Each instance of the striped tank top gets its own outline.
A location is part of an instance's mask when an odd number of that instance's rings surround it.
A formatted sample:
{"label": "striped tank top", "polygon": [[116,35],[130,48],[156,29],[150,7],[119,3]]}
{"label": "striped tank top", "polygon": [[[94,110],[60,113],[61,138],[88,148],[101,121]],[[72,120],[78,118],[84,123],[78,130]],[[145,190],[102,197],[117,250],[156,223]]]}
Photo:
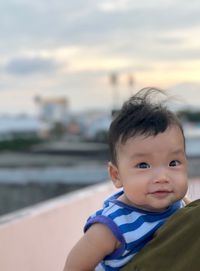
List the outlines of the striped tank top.
{"label": "striped tank top", "polygon": [[84,233],[93,223],[102,223],[107,225],[117,239],[122,244],[111,254],[106,256],[102,262],[96,267],[96,271],[104,270],[109,271],[114,271],[118,270],[126,264],[137,253],[142,249],[147,242],[151,240],[154,233],[175,211],[183,206],[182,201],[178,201],[172,205],[162,212],[151,212],[140,209],[126,204],[117,199],[124,193],[123,190],[114,194],[104,201],[103,208],[95,213],[89,217],[84,228]]}

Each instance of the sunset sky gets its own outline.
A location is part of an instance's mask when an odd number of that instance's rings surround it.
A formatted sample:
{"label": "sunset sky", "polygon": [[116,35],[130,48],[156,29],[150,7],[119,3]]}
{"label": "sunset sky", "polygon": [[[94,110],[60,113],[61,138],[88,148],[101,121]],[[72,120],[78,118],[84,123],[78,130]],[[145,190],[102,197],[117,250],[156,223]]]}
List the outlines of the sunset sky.
{"label": "sunset sky", "polygon": [[[160,87],[169,90],[174,94],[182,97],[190,104],[200,105],[200,2],[196,0],[148,0],[62,0],[58,1],[44,0],[1,0],[0,7],[0,113],[33,113],[37,111],[33,100],[36,95],[43,97],[67,97],[70,102],[70,110],[75,111],[94,108],[109,109],[113,103],[113,93],[118,95],[118,103],[127,98],[130,94],[143,87],[150,86]],[[114,73],[118,75],[118,85],[114,91],[108,77]],[[133,78],[133,87],[127,85],[130,74]]]}

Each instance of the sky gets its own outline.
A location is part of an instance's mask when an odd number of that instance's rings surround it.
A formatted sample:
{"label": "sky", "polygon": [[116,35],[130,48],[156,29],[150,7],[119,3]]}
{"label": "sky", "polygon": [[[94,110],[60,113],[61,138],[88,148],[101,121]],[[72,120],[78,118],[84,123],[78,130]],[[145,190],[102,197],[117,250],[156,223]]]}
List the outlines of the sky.
{"label": "sky", "polygon": [[[13,114],[24,113],[37,114],[37,107],[34,101],[35,96],[46,97],[66,97],[69,101],[69,110],[78,111],[89,109],[109,109],[119,104],[142,87],[153,86],[168,90],[174,95],[182,97],[185,103],[200,106],[200,2],[196,0],[96,0],[62,0],[56,1],[48,0],[0,0],[0,113]],[[116,85],[111,85],[111,78],[112,74],[116,75]]]}

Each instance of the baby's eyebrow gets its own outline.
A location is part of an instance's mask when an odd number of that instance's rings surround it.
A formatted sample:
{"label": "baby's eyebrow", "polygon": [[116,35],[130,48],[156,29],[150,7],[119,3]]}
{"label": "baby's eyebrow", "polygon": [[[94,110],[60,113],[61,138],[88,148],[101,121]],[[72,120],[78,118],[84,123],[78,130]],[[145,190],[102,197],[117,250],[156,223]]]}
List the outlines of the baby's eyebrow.
{"label": "baby's eyebrow", "polygon": [[176,149],[178,150],[174,150],[170,153],[175,154],[177,155],[178,154],[185,154],[184,150],[182,149]]}
{"label": "baby's eyebrow", "polygon": [[152,153],[145,152],[147,153],[137,152],[139,153],[134,153],[133,158],[138,157],[146,157],[150,155]]}
{"label": "baby's eyebrow", "polygon": [[[147,157],[152,155],[152,153],[146,152],[140,152],[136,153],[133,153],[135,154],[131,157],[134,158],[142,158]],[[173,150],[169,152],[170,154],[175,155],[181,155],[179,154],[184,155],[185,153],[186,152],[182,149],[175,149],[177,150]]]}

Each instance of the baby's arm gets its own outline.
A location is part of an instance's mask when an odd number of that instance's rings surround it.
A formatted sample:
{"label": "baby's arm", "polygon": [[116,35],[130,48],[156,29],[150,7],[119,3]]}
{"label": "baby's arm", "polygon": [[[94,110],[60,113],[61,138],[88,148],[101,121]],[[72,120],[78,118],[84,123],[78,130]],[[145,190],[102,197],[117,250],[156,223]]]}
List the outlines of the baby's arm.
{"label": "baby's arm", "polygon": [[95,223],[90,227],[84,235],[79,241],[73,248],[70,253],[68,257],[63,271],[92,271],[103,258],[115,250],[119,244],[119,243],[112,233],[108,227],[103,224]]}

